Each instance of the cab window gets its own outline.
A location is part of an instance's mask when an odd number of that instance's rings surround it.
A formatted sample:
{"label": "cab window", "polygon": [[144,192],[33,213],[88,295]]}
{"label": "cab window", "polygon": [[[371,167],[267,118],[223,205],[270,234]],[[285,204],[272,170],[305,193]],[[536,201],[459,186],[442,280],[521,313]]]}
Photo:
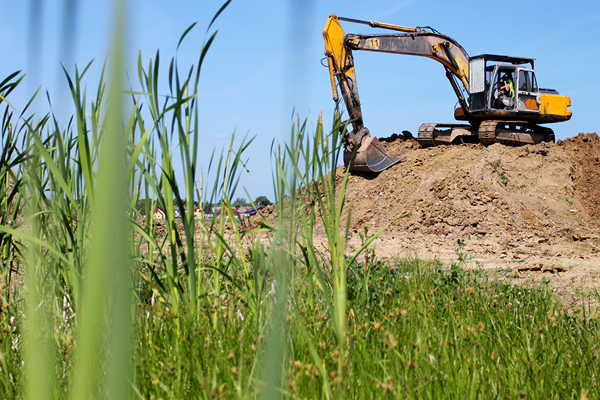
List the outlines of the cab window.
{"label": "cab window", "polygon": [[521,70],[519,73],[519,77],[518,90],[528,92],[536,92],[538,91],[536,79],[533,71]]}

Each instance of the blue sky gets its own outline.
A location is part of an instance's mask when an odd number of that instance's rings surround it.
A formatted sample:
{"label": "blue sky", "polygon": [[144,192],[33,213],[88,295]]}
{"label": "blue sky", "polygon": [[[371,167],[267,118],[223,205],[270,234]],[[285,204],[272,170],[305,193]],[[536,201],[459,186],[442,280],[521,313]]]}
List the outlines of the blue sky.
{"label": "blue sky", "polygon": [[[541,6],[536,2],[506,1],[501,3],[476,1],[450,2],[445,1],[283,0],[234,0],[213,25],[219,31],[203,67],[201,82],[202,151],[199,162],[206,170],[211,149],[223,147],[234,130],[240,138],[243,134],[259,135],[246,154],[253,177],[243,176],[242,182],[253,198],[264,194],[272,199],[269,151],[272,141],[283,142],[289,136],[293,111],[313,128],[322,109],[327,127],[334,111],[327,69],[321,65],[324,48],[321,31],[328,15],[335,13],[345,17],[386,22],[409,26],[430,26],[458,41],[471,56],[488,53],[535,58],[539,87],[552,88],[571,97],[573,116],[571,121],[552,125],[558,140],[574,136],[581,132],[597,132],[599,109],[596,102],[600,86],[597,70],[600,60],[595,43],[600,35],[600,3],[547,1]],[[0,67],[0,79],[18,69],[28,73],[25,83],[11,98],[19,106],[41,83],[49,91],[56,109],[64,106],[65,79],[60,66],[61,61],[70,69],[75,62],[81,67],[96,58],[88,78],[90,92],[95,89],[102,62],[108,52],[112,19],[112,1],[79,1],[75,17],[75,33],[68,36],[73,50],[71,55],[63,53],[63,1],[45,1],[41,13],[40,42],[33,63],[28,60],[31,1],[0,1],[0,50],[3,57]],[[456,99],[440,64],[426,58],[368,53],[355,53],[356,68],[365,124],[374,136],[383,137],[406,130],[416,133],[420,124],[428,122],[452,122]],[[146,62],[159,48],[165,72],[182,32],[195,21],[199,23],[179,49],[178,61],[183,70],[197,60],[209,21],[222,4],[218,1],[187,1],[132,0],[129,5],[128,54],[133,65],[140,49]],[[346,33],[373,33],[377,32],[366,26],[344,23]],[[44,95],[35,108],[41,112],[48,109]]]}

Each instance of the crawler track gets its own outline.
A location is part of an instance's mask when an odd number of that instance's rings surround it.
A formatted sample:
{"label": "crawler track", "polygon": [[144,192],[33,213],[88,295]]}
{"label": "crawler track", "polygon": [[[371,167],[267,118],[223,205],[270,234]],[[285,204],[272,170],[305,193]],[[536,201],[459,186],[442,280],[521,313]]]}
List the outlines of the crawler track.
{"label": "crawler track", "polygon": [[529,144],[535,144],[543,142],[554,142],[555,138],[553,130],[536,124],[522,121],[484,120],[477,126],[458,124],[442,124],[430,123],[422,124],[418,132],[418,141],[422,147],[429,147],[441,145],[457,144],[467,142],[478,142],[486,146],[496,143],[517,146]]}
{"label": "crawler track", "polygon": [[430,147],[440,145],[446,145],[467,142],[477,142],[477,132],[475,128],[470,125],[462,124],[447,124],[427,123],[421,125],[418,132],[418,141],[422,147]]}
{"label": "crawler track", "polygon": [[495,143],[500,143],[508,145],[518,145],[535,144],[543,142],[555,142],[555,137],[552,129],[540,126],[535,124],[522,121],[507,121],[489,120],[481,122],[478,133],[479,142],[486,146]]}

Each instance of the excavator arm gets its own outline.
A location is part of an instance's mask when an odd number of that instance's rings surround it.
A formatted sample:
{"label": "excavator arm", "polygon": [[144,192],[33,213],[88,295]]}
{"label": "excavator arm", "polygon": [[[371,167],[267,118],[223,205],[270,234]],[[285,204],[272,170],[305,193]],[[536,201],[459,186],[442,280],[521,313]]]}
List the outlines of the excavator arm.
{"label": "excavator arm", "polygon": [[[344,18],[333,15],[327,19],[323,32],[334,101],[339,101],[338,86],[349,114],[349,119],[343,123],[345,146],[344,161],[351,171],[361,171],[380,172],[401,160],[391,156],[376,138],[372,137],[363,123],[352,51],[358,50],[413,55],[431,58],[441,63],[444,68],[464,114],[468,115],[468,107],[464,95],[469,89],[469,57],[465,50],[451,38],[441,34],[430,28],[412,28],[382,23],[375,21],[370,22]],[[340,20],[368,25],[372,27],[401,32],[394,34],[378,34],[372,35],[346,34],[340,24]],[[347,130],[348,125],[352,125],[352,131]]]}
{"label": "excavator arm", "polygon": [[347,47],[351,50],[359,50],[421,56],[433,59],[441,63],[445,67],[447,76],[456,94],[462,108],[467,112],[468,108],[460,87],[467,93],[469,89],[469,57],[465,50],[450,37],[437,33],[421,30],[410,34],[388,35],[362,35],[350,34],[346,36]]}
{"label": "excavator arm", "polygon": [[[323,33],[326,45],[325,55],[327,56],[334,101],[338,102],[340,96],[337,90],[338,84],[350,118],[342,123],[341,132],[344,137],[345,148],[344,153],[344,163],[353,172],[380,172],[401,161],[401,158],[392,157],[375,137],[372,137],[363,123],[352,53],[345,43],[345,33],[339,23],[338,19],[335,15],[328,18]],[[349,125],[353,127],[349,131]]]}

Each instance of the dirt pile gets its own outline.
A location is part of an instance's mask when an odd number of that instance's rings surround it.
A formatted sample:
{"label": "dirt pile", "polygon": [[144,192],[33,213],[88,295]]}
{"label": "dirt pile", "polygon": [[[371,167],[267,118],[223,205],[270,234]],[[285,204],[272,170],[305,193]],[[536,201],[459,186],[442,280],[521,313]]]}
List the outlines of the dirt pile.
{"label": "dirt pile", "polygon": [[[358,233],[367,228],[370,235],[388,224],[389,228],[376,242],[377,254],[390,257],[414,254],[427,259],[437,258],[448,263],[456,261],[457,241],[464,240],[464,251],[485,268],[494,269],[517,278],[526,279],[532,275],[543,276],[561,286],[573,285],[591,287],[597,285],[600,268],[600,138],[594,134],[582,134],[556,144],[547,143],[520,147],[509,147],[498,144],[487,147],[471,144],[422,148],[416,141],[397,138],[381,139],[390,154],[407,156],[406,160],[377,175],[351,175],[347,190],[347,210],[351,210],[351,246],[359,246]],[[407,218],[396,219],[405,214],[410,214]],[[337,173],[344,173],[341,166]]]}

